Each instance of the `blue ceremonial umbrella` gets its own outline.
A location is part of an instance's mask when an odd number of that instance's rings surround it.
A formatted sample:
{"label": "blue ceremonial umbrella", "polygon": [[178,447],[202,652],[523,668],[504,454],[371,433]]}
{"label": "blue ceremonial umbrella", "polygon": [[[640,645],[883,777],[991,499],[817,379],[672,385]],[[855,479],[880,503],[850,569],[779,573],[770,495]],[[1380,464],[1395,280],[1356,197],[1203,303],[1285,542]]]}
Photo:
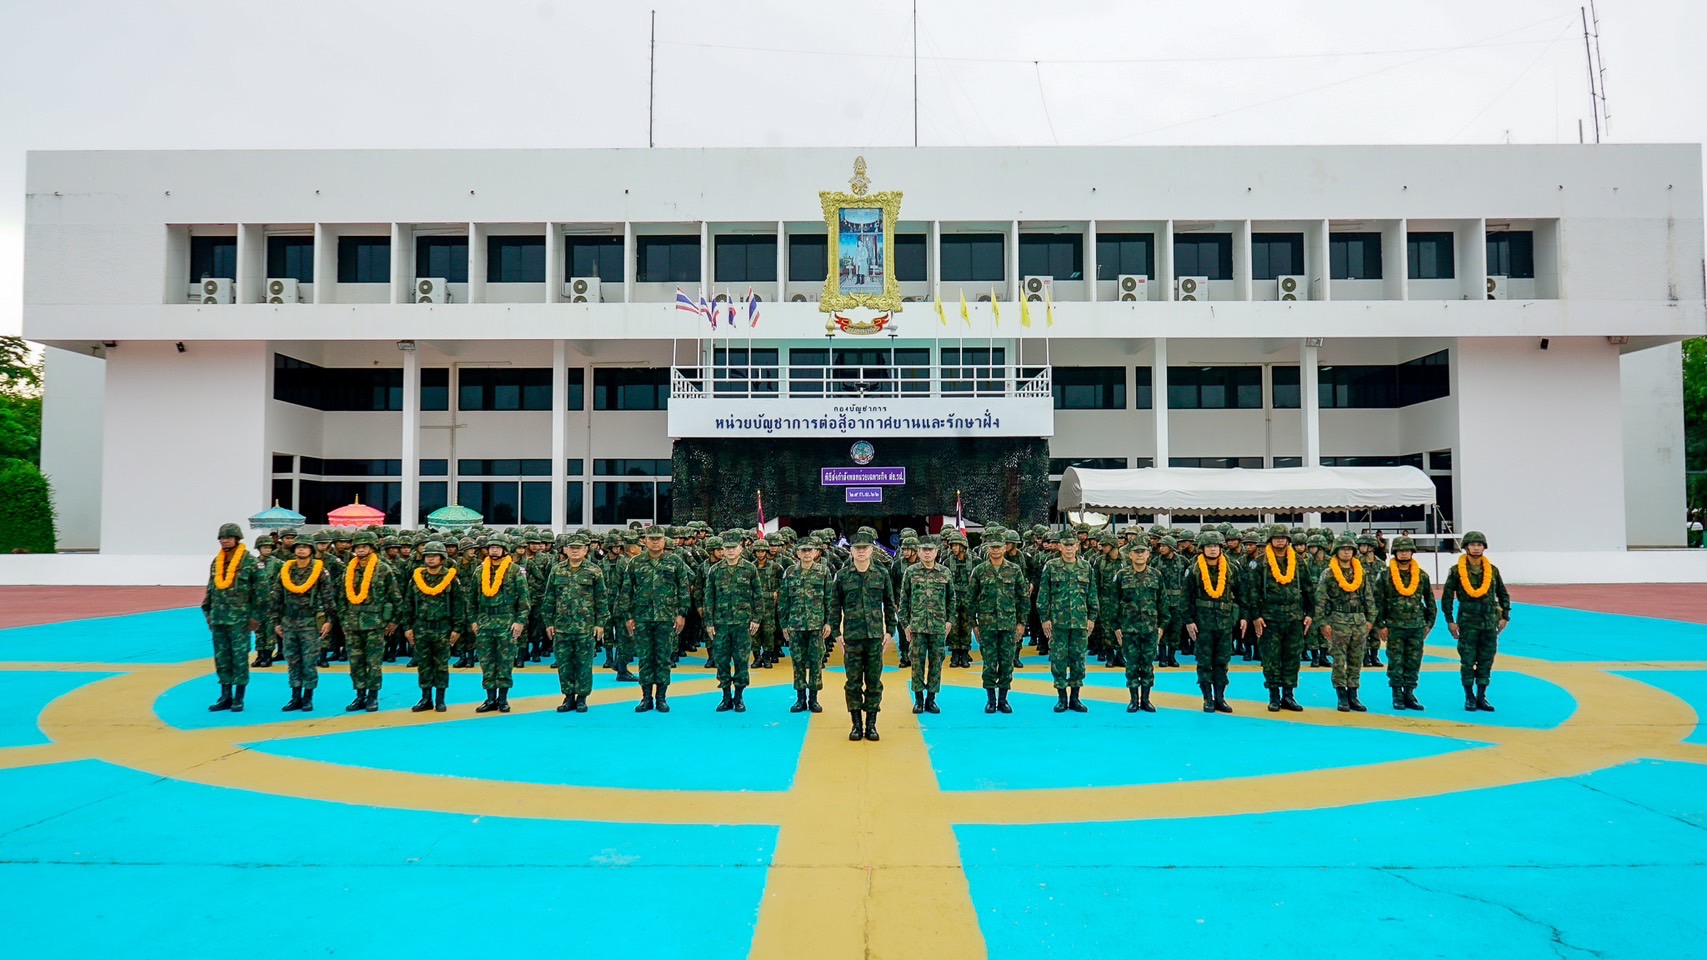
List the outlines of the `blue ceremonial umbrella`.
{"label": "blue ceremonial umbrella", "polygon": [[263,511],[249,518],[249,525],[251,529],[273,530],[299,526],[305,523],[306,517],[292,510],[280,507],[276,500],[274,506]]}

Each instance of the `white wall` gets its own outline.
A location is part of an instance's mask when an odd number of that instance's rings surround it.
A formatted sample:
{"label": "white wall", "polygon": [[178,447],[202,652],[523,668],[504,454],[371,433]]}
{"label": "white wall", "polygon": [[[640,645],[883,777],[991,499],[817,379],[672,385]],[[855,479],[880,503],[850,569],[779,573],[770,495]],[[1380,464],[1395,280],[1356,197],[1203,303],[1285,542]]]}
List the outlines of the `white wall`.
{"label": "white wall", "polygon": [[55,513],[59,550],[92,550],[100,547],[103,445],[106,365],[102,359],[48,347],[44,354],[41,468],[49,481]]}
{"label": "white wall", "polygon": [[1684,518],[1686,506],[1685,449],[1681,372],[1682,345],[1669,344],[1625,355],[1621,358],[1627,536],[1631,546],[1683,546],[1685,541]]}
{"label": "white wall", "polygon": [[1603,338],[1551,339],[1549,350],[1540,350],[1536,339],[1485,339],[1460,341],[1455,355],[1454,380],[1459,415],[1456,465],[1457,529],[1486,531],[1494,549],[1518,551],[1616,550],[1626,546],[1622,405],[1609,400],[1620,395],[1618,350]]}

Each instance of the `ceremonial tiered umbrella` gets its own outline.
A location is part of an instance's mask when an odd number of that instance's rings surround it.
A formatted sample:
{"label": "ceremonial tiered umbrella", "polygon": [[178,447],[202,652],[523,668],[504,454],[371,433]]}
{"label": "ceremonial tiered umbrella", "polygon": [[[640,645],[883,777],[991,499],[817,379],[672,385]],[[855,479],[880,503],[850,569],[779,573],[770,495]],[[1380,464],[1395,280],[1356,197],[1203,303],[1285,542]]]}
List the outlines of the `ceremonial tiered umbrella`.
{"label": "ceremonial tiered umbrella", "polygon": [[480,525],[483,521],[483,516],[477,512],[457,504],[453,504],[432,512],[427,519],[428,526],[436,530],[458,531],[471,529]]}
{"label": "ceremonial tiered umbrella", "polygon": [[281,508],[276,500],[273,506],[249,518],[249,525],[251,529],[273,530],[299,526],[305,523],[306,517],[288,508]]}
{"label": "ceremonial tiered umbrella", "polygon": [[332,511],[328,515],[328,525],[335,527],[353,527],[358,528],[378,525],[384,521],[385,515],[383,511],[361,504],[358,497],[353,504],[344,506]]}

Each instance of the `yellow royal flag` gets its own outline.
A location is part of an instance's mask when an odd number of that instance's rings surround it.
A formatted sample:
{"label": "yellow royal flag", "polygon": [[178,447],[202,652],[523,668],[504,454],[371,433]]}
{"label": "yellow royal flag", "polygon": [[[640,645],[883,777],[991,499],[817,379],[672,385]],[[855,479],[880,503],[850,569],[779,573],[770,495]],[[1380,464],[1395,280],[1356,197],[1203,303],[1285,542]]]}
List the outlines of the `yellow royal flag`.
{"label": "yellow royal flag", "polygon": [[999,327],[1000,319],[999,301],[996,291],[992,287],[990,304],[995,325]]}
{"label": "yellow royal flag", "polygon": [[1052,303],[1049,286],[1045,286],[1046,325],[1052,327],[1054,322],[1053,318]]}
{"label": "yellow royal flag", "polygon": [[947,326],[946,315],[943,306],[940,301],[940,293],[935,298],[934,308],[937,315],[938,314],[940,325]]}
{"label": "yellow royal flag", "polygon": [[959,294],[960,302],[960,314],[968,327],[972,326],[971,325],[968,307],[964,297],[964,292],[962,289]]}
{"label": "yellow royal flag", "polygon": [[1020,300],[1020,322],[1022,327],[1029,328],[1032,324],[1028,303],[1028,299],[1022,289]]}

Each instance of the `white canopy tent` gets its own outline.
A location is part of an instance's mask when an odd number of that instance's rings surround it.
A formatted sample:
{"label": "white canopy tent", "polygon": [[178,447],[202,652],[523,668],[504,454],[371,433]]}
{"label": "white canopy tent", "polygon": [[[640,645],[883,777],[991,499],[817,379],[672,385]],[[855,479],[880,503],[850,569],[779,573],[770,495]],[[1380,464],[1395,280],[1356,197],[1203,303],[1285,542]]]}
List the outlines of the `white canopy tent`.
{"label": "white canopy tent", "polygon": [[1105,512],[1210,514],[1289,513],[1341,510],[1368,510],[1407,506],[1433,506],[1436,502],[1435,485],[1423,471],[1411,466],[1394,467],[1306,467],[1263,470],[1199,468],[1151,468],[1108,470],[1067,467],[1059,488],[1058,507],[1062,512],[1092,510]]}

